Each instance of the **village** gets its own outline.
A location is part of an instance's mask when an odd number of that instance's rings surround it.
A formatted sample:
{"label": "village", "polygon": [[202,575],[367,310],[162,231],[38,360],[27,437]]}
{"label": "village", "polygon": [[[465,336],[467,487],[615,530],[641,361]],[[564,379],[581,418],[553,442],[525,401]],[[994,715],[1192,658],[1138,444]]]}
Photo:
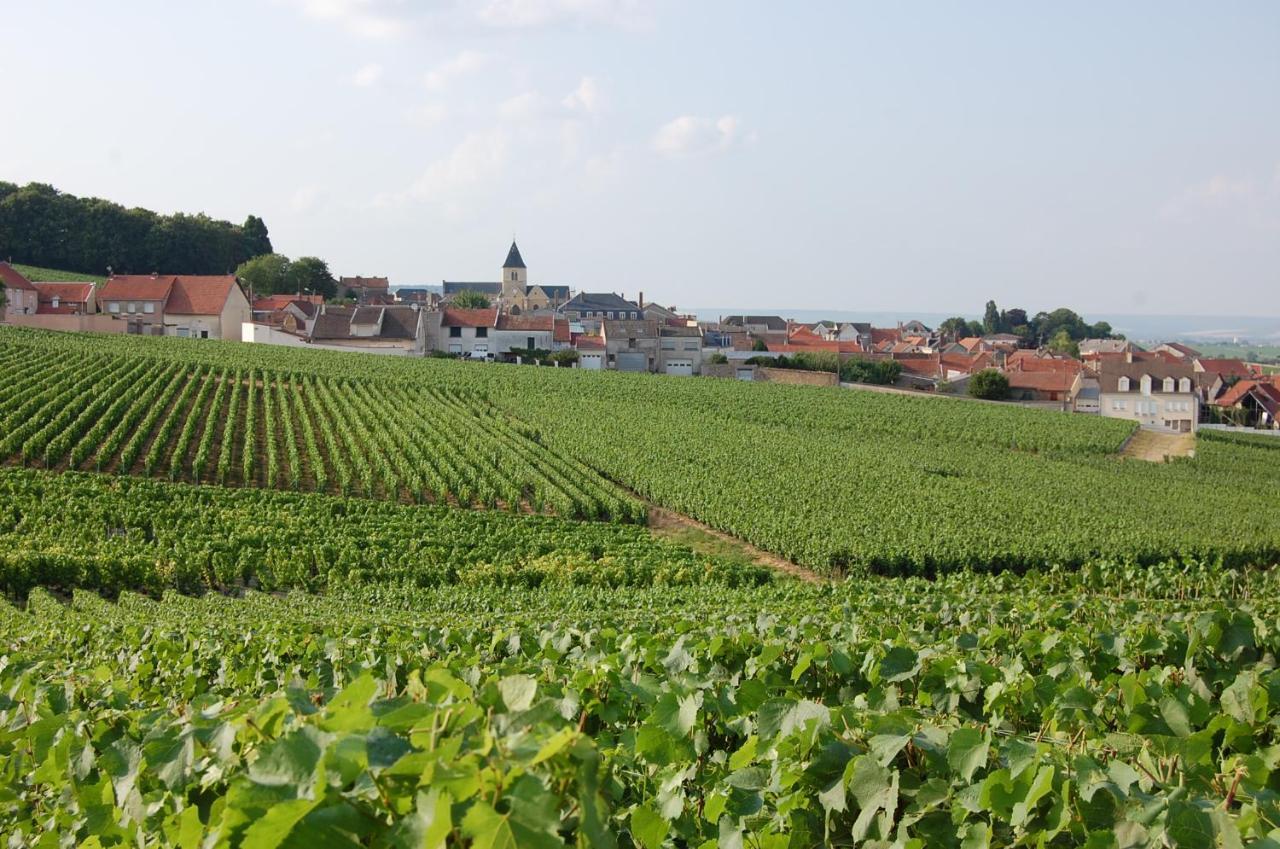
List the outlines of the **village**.
{"label": "village", "polygon": [[1243,360],[1208,357],[1184,343],[1167,342],[1144,349],[1124,338],[1056,338],[1054,344],[957,318],[935,329],[911,320],[889,328],[848,321],[797,322],[779,315],[727,315],[710,322],[638,295],[572,290],[569,286],[531,283],[524,259],[513,240],[496,281],[443,281],[438,287],[392,287],[387,277],[341,277],[336,300],[305,292],[257,296],[233,275],[112,274],[103,283],[30,280],[8,263],[0,262],[7,323],[50,330],[238,340],[255,343],[390,355],[446,357],[472,361],[858,388],[991,400],[1134,421],[1150,430],[1190,434],[1202,426],[1280,431],[1280,375]]}

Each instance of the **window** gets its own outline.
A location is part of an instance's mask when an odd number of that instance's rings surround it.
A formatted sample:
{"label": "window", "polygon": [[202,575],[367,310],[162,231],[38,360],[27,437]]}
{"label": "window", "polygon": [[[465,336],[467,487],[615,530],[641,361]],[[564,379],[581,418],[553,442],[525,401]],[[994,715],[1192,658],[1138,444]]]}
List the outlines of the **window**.
{"label": "window", "polygon": [[450,338],[460,338],[462,335],[462,328],[455,326],[449,328],[449,334]]}
{"label": "window", "polygon": [[1148,396],[1151,392],[1152,381],[1150,375],[1143,375],[1141,379],[1141,393]]}
{"label": "window", "polygon": [[686,351],[694,351],[698,350],[699,346],[698,342],[696,340],[692,340],[686,342],[684,347]]}
{"label": "window", "polygon": [[209,339],[209,330],[201,330],[199,333],[199,338],[205,339]]}
{"label": "window", "polygon": [[1130,390],[1130,379],[1126,376],[1120,376],[1118,383],[1118,390],[1122,392],[1126,392]]}
{"label": "window", "polygon": [[1179,382],[1179,391],[1185,393],[1191,391],[1191,382],[1189,378],[1183,377]]}
{"label": "window", "polygon": [[176,330],[176,335],[179,337],[185,338],[189,337],[190,333],[189,329],[186,327],[177,327]]}
{"label": "window", "polygon": [[108,302],[108,312],[112,314],[119,314],[120,310],[120,302]]}
{"label": "window", "polygon": [[60,304],[60,298],[57,296],[53,296],[51,304],[53,309],[57,309]]}
{"label": "window", "polygon": [[148,302],[143,304],[143,312],[146,314],[154,314],[155,310],[155,304],[151,302]]}
{"label": "window", "polygon": [[633,312],[630,312],[630,317],[633,321],[639,317],[635,311],[631,311]]}
{"label": "window", "polygon": [[517,273],[514,269],[510,274],[510,279],[513,281],[517,280]]}
{"label": "window", "polygon": [[662,350],[676,350],[676,339],[664,338],[661,342]]}
{"label": "window", "polygon": [[128,302],[127,309],[128,313],[132,314],[137,312],[138,306],[136,302]]}
{"label": "window", "polygon": [[1163,391],[1167,393],[1173,392],[1175,383],[1174,379],[1171,377],[1166,377],[1163,381]]}
{"label": "window", "polygon": [[488,327],[477,327],[475,330],[475,334],[476,338],[487,338]]}
{"label": "window", "polygon": [[535,349],[535,337],[527,337],[527,349],[531,351]]}

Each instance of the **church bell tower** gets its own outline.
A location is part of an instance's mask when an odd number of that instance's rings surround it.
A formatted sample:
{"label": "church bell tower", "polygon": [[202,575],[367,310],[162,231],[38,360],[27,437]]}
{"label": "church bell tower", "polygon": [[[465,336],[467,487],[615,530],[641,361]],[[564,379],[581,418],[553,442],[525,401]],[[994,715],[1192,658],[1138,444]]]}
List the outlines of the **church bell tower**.
{"label": "church bell tower", "polygon": [[508,308],[515,306],[523,310],[525,306],[527,279],[527,269],[514,239],[502,268],[501,289],[501,294],[503,305]]}

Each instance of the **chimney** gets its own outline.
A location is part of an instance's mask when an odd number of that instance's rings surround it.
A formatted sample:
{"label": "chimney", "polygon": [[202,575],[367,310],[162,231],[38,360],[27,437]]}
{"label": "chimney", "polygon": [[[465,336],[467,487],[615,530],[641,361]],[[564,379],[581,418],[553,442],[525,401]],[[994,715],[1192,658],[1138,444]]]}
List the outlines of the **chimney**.
{"label": "chimney", "polygon": [[638,297],[638,305],[640,309],[644,309],[644,295],[643,291],[640,291]]}

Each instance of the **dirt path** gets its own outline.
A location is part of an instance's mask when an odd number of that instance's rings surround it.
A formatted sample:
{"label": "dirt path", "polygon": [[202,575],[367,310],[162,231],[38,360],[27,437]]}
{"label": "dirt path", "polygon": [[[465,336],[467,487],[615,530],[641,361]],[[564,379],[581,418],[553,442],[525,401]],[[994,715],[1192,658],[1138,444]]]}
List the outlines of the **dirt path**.
{"label": "dirt path", "polygon": [[1127,441],[1121,453],[1123,457],[1151,462],[1164,462],[1170,458],[1194,456],[1195,450],[1195,438],[1193,433],[1169,433],[1141,428]]}
{"label": "dirt path", "polygon": [[687,516],[649,503],[648,508],[648,528],[656,535],[691,548],[699,553],[762,565],[807,582],[818,583],[826,580],[816,573],[783,558],[760,549],[744,541],[714,529]]}

